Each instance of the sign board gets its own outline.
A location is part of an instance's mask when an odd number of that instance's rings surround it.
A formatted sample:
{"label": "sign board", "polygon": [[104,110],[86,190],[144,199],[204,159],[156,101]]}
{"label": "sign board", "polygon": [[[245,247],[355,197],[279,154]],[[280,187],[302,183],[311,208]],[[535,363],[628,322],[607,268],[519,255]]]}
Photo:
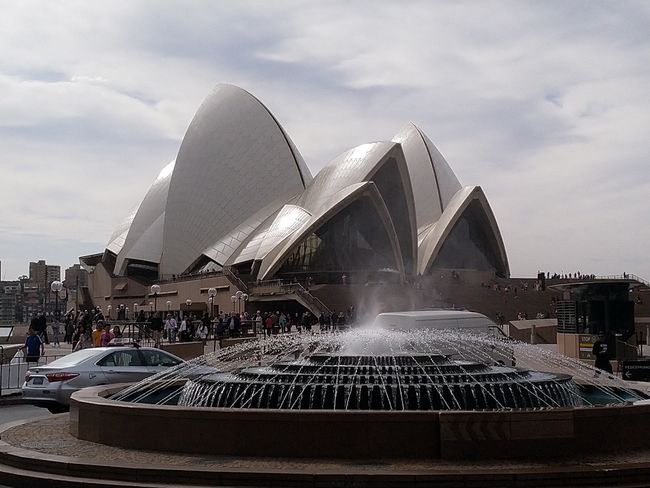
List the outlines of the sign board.
{"label": "sign board", "polygon": [[[592,353],[594,343],[599,340],[604,340],[600,335],[588,334],[579,334],[579,359],[595,359]],[[605,346],[607,344],[602,344]]]}
{"label": "sign board", "polygon": [[632,360],[626,360],[622,361],[622,375],[623,379],[633,381],[650,381],[650,359],[636,359]]}

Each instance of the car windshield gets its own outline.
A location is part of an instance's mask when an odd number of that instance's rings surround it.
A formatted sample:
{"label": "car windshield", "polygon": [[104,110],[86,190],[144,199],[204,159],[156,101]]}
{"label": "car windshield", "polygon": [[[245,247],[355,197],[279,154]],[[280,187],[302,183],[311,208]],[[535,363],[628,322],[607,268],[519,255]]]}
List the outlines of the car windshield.
{"label": "car windshield", "polygon": [[112,367],[127,367],[142,366],[140,355],[136,349],[121,349],[110,354],[103,358],[97,363],[99,366]]}
{"label": "car windshield", "polygon": [[49,367],[55,367],[64,368],[68,367],[75,366],[87,359],[96,355],[97,355],[98,351],[92,348],[87,348],[74,352],[52,362],[47,365]]}
{"label": "car windshield", "polygon": [[163,352],[159,350],[142,350],[147,366],[174,366],[181,363],[178,359]]}

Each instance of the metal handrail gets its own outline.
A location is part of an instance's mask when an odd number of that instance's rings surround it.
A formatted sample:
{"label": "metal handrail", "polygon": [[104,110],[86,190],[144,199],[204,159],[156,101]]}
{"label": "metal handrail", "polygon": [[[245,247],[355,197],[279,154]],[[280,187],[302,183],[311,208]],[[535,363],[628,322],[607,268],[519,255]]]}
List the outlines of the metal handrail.
{"label": "metal handrail", "polygon": [[225,276],[240,290],[248,293],[248,287],[245,282],[238,277],[231,269],[230,267],[224,267],[222,271]]}
{"label": "metal handrail", "polygon": [[632,274],[626,274],[628,273],[620,275],[610,275],[596,276],[596,279],[611,280],[629,280],[636,281],[646,286],[650,287],[650,282],[636,275]]}
{"label": "metal handrail", "polygon": [[[9,375],[7,381],[7,390],[16,390],[20,389],[24,380],[23,375],[30,367],[30,365],[42,365],[47,364],[66,355],[67,354],[59,354],[55,355],[49,354],[51,355],[44,355],[39,357],[38,363],[28,363],[24,360],[17,363],[11,364],[9,363],[0,365],[0,398],[2,395],[4,386],[4,371],[7,370]],[[13,378],[12,371],[16,372],[15,378]]]}

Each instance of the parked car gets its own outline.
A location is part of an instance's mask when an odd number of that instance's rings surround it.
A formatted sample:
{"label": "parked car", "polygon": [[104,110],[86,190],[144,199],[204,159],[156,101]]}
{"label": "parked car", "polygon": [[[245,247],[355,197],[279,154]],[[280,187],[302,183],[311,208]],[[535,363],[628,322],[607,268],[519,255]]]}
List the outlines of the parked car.
{"label": "parked car", "polygon": [[154,374],[184,362],[181,358],[157,348],[129,346],[101,347],[83,349],[69,354],[46,365],[32,367],[27,371],[22,388],[23,398],[33,405],[47,408],[51,413],[59,413],[69,410],[70,394],[85,387],[115,383],[136,382]]}

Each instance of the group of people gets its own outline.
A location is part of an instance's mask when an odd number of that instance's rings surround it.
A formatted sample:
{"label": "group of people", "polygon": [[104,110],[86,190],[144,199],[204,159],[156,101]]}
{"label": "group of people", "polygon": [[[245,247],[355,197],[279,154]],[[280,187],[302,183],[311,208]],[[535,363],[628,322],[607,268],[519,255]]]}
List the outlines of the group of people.
{"label": "group of people", "polygon": [[[62,321],[54,320],[48,322],[44,314],[32,318],[25,343],[22,349],[28,362],[37,362],[44,353],[45,344],[50,344],[50,335],[51,335],[53,347],[60,347],[60,327],[64,326],[64,342],[71,344],[73,352],[84,348],[108,346],[115,339],[123,336],[119,326],[112,326],[106,322],[100,311],[95,310],[88,312],[81,312],[75,316],[71,313],[67,314]],[[51,329],[48,335],[48,325]]]}
{"label": "group of people", "polygon": [[[197,317],[190,313],[183,314],[175,313],[149,312],[148,317],[142,309],[135,319],[139,324],[137,336],[130,338],[140,340],[151,337],[158,348],[165,341],[169,343],[202,340],[205,346],[208,339],[234,338],[255,333],[270,336],[275,334],[311,332],[313,327],[317,327],[320,331],[337,330],[356,321],[355,310],[353,306],[344,311],[315,315],[308,311],[302,312],[256,312],[228,313],[222,312],[211,318],[207,313]],[[73,351],[85,348],[107,346],[115,339],[121,339],[124,335],[119,325],[110,325],[99,308],[75,313],[71,312],[65,315],[62,320],[52,320],[48,323],[45,315],[33,316],[25,346],[26,356],[38,359],[45,345],[50,343],[50,336],[55,347],[60,346],[59,337],[63,331],[63,342],[71,344]]]}

